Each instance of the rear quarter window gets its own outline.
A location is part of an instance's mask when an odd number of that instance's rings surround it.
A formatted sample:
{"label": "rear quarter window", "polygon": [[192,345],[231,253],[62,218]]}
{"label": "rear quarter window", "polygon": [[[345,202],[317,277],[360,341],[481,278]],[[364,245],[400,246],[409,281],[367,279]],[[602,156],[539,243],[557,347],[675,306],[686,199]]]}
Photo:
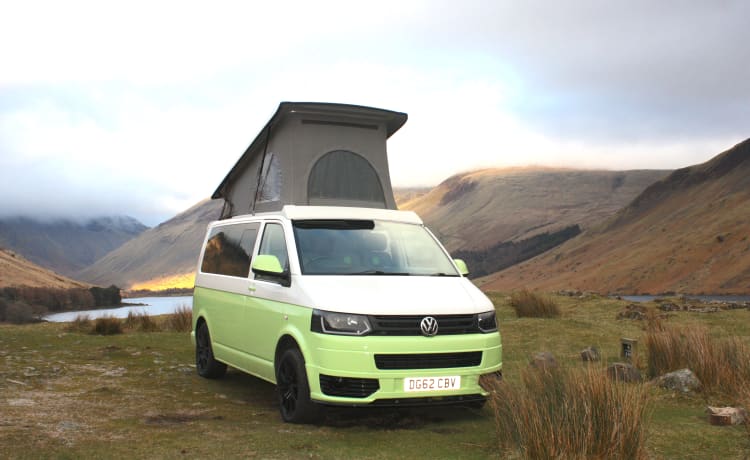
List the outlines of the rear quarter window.
{"label": "rear quarter window", "polygon": [[201,272],[209,273],[246,278],[249,274],[253,251],[259,228],[259,223],[218,226],[211,230],[206,246],[201,264]]}

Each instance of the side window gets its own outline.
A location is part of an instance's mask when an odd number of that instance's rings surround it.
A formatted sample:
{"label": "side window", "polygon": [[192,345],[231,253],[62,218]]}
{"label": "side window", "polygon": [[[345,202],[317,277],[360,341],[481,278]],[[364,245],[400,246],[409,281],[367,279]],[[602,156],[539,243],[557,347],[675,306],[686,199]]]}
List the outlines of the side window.
{"label": "side window", "polygon": [[214,228],[209,236],[201,265],[201,272],[241,277],[247,277],[250,269],[252,255],[259,228],[259,223],[222,226]]}
{"label": "side window", "polygon": [[281,225],[277,223],[267,223],[263,233],[258,254],[261,255],[265,254],[269,255],[273,255],[277,257],[281,265],[284,269],[288,269],[288,263],[287,248],[283,229]]}
{"label": "side window", "polygon": [[385,207],[385,201],[383,189],[376,171],[370,163],[363,157],[353,152],[342,150],[335,150],[324,155],[314,164],[308,179],[308,204],[328,205],[337,203],[342,200],[375,203],[381,207]]}

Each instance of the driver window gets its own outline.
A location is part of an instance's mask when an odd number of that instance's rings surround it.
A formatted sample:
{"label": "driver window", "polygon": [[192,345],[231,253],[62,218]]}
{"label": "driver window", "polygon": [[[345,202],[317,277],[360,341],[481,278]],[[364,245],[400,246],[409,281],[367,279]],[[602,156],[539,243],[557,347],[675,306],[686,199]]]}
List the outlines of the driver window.
{"label": "driver window", "polygon": [[267,223],[265,226],[259,250],[259,255],[273,255],[277,257],[281,266],[286,270],[288,266],[287,248],[283,229],[281,225],[277,223]]}

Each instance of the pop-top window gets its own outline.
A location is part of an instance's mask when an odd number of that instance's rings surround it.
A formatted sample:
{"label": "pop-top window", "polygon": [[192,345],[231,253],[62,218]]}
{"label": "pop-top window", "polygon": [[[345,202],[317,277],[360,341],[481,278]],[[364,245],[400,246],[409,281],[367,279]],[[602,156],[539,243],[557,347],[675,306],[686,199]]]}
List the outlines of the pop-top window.
{"label": "pop-top window", "polygon": [[251,223],[247,224],[230,225],[215,227],[211,232],[205,248],[204,255],[201,265],[201,272],[209,273],[241,277],[247,277],[249,273],[252,255],[259,227],[259,223]]}
{"label": "pop-top window", "polygon": [[383,189],[376,171],[365,158],[353,152],[342,150],[338,150],[327,153],[316,162],[311,171],[308,182],[308,200],[310,204],[315,205],[334,204],[338,201],[372,203],[385,207],[385,201]]}

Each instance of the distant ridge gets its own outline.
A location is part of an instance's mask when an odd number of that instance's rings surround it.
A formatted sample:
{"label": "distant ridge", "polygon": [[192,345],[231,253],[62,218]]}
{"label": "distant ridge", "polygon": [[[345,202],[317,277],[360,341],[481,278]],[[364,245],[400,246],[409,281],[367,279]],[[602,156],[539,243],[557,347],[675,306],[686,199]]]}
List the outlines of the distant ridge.
{"label": "distant ridge", "polygon": [[222,205],[221,200],[203,200],[187,210],[153,228],[149,229],[106,255],[89,267],[77,273],[77,278],[99,285],[107,285],[114,284],[122,288],[129,288],[136,284],[139,289],[150,289],[149,280],[173,280],[173,285],[161,284],[152,288],[182,287],[192,287],[192,279],[207,226],[210,221],[218,219]]}
{"label": "distant ridge", "polygon": [[511,290],[524,287],[549,290],[564,289],[588,290],[606,293],[661,293],[665,292],[723,294],[750,294],[750,138],[704,163],[677,170],[647,188],[626,207],[601,226],[592,229],[551,251],[526,262],[480,279],[483,289]]}
{"label": "distant ridge", "polygon": [[10,217],[0,218],[0,245],[21,254],[31,262],[65,275],[75,277],[76,272],[92,264],[98,259],[119,246],[142,233],[147,227],[134,218],[125,216],[110,216],[80,221],[66,219],[44,220],[26,217]]}
{"label": "distant ridge", "polygon": [[399,208],[416,211],[449,250],[483,250],[500,243],[524,240],[545,232],[552,233],[576,225],[586,229],[612,216],[648,186],[667,175],[669,171],[651,170],[615,171],[583,170],[529,166],[531,167],[490,168],[458,174],[449,178],[427,193],[420,194],[399,204]]}
{"label": "distant ridge", "polygon": [[58,289],[87,288],[90,286],[63,276],[34,264],[15,252],[6,249],[0,248],[0,287],[20,286],[53,288]]}

